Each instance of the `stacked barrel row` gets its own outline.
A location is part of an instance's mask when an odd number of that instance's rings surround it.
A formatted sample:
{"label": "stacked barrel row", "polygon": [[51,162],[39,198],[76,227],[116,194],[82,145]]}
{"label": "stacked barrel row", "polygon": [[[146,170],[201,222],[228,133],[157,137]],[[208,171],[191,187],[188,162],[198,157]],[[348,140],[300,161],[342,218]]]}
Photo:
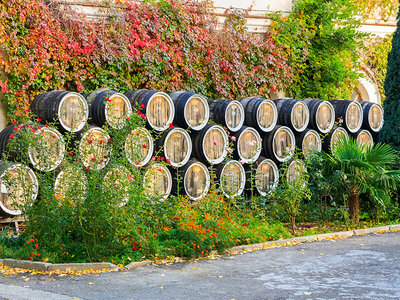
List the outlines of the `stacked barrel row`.
{"label": "stacked barrel row", "polygon": [[[9,141],[17,136],[17,130],[32,130],[39,137],[26,148],[32,168],[40,172],[58,170],[54,188],[59,195],[65,192],[71,184],[71,175],[77,176],[83,196],[86,185],[85,173],[63,167],[65,148],[63,132],[76,132],[76,151],[84,167],[100,170],[107,166],[112,151],[112,136],[102,128],[104,124],[115,129],[122,129],[134,110],[146,120],[146,127],[133,129],[125,140],[123,149],[126,158],[132,166],[144,168],[143,189],[148,196],[164,200],[172,193],[179,191],[198,201],[206,195],[210,186],[210,165],[215,172],[216,179],[226,197],[231,198],[250,190],[264,196],[278,184],[279,177],[278,168],[292,158],[296,145],[305,155],[311,150],[330,151],[340,135],[353,135],[360,143],[371,142],[382,126],[383,120],[382,106],[372,103],[343,100],[321,101],[316,99],[296,100],[287,98],[272,100],[254,97],[237,100],[206,100],[203,96],[187,92],[176,92],[169,94],[159,91],[145,90],[131,91],[124,94],[103,89],[82,96],[75,92],[55,91],[39,94],[32,103],[31,108],[40,123],[56,122],[58,129],[36,123],[6,127],[0,134],[0,149],[9,161],[15,161],[18,153],[10,145]],[[30,198],[35,199],[39,187],[33,170],[17,162],[2,161],[0,165],[1,192],[0,211],[6,214],[19,214],[12,203],[23,202],[22,195],[27,195],[26,186]],[[106,182],[123,184],[123,178],[129,177],[129,170],[122,166],[114,166],[107,171],[103,187],[112,186]],[[292,160],[286,174],[288,181],[296,179],[297,172],[304,172],[305,168],[300,160]],[[168,164],[151,163],[154,155]],[[17,174],[22,180],[16,180]]]}

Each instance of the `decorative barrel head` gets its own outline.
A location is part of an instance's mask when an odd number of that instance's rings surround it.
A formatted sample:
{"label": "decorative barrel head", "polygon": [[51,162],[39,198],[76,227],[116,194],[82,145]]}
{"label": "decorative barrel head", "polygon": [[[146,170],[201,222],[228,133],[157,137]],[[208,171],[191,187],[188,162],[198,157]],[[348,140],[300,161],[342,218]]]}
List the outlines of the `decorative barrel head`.
{"label": "decorative barrel head", "polygon": [[83,134],[79,143],[78,151],[82,162],[85,167],[89,167],[93,168],[97,170],[103,169],[107,164],[109,160],[110,155],[112,151],[112,141],[110,136],[106,131],[99,127],[91,128]]}
{"label": "decorative barrel head", "polygon": [[309,130],[305,131],[305,134],[301,135],[301,150],[306,156],[311,151],[315,151],[320,152],[322,148],[322,144],[320,135],[316,131],[312,130]]}
{"label": "decorative barrel head", "polygon": [[160,201],[163,201],[167,199],[171,192],[172,186],[172,176],[169,170],[164,165],[160,164],[156,164],[149,166],[144,176],[143,182],[143,186],[145,195],[152,198],[156,198]]}
{"label": "decorative barrel head", "polygon": [[219,184],[222,191],[226,198],[233,198],[239,196],[243,193],[245,187],[246,179],[246,175],[245,170],[242,165],[242,164],[235,160],[231,160],[226,163],[219,166],[217,172],[219,175]]}
{"label": "decorative barrel head", "polygon": [[333,128],[335,120],[335,112],[333,107],[330,103],[326,101],[322,101],[322,102],[318,107],[316,113],[316,123],[317,127],[321,133],[327,133]]}
{"label": "decorative barrel head", "polygon": [[361,130],[355,134],[356,140],[358,145],[362,146],[366,144],[373,145],[373,137],[372,135],[369,131],[365,130]]}
{"label": "decorative barrel head", "polygon": [[257,115],[257,119],[260,129],[264,132],[268,132],[270,131],[276,126],[278,115],[277,111],[276,106],[273,101],[269,100],[263,99],[264,100],[258,107],[256,117]]}
{"label": "decorative barrel head", "polygon": [[209,172],[206,166],[200,162],[197,161],[190,163],[190,164],[185,170],[183,174],[183,179],[184,189],[187,196],[192,200],[196,201],[202,199],[207,193],[209,189],[210,185],[210,177]]}
{"label": "decorative barrel head", "polygon": [[106,119],[111,128],[119,129],[125,126],[126,120],[132,113],[132,108],[130,103],[126,96],[120,93],[115,93],[108,97],[105,103],[106,105],[105,109]]}
{"label": "decorative barrel head", "polygon": [[87,178],[84,172],[80,169],[76,167],[70,166],[60,171],[56,178],[54,185],[55,196],[71,202],[73,203],[79,200],[84,200],[86,196],[87,189],[88,183]]}
{"label": "decorative barrel head", "polygon": [[250,164],[256,161],[259,157],[261,153],[262,149],[261,138],[258,132],[254,128],[248,127],[243,127],[240,131],[235,134],[236,138],[235,147],[236,145],[235,153],[238,157],[240,161],[245,163]]}
{"label": "decorative barrel head", "polygon": [[362,124],[362,113],[361,105],[357,102],[353,101],[348,106],[345,116],[345,120],[347,127],[348,128],[350,132],[355,132],[359,130]]}
{"label": "decorative barrel head", "polygon": [[89,112],[88,103],[82,95],[72,92],[70,92],[62,98],[57,109],[57,113],[60,124],[66,131],[75,132],[82,130],[85,125],[87,121],[89,116]]}
{"label": "decorative barrel head", "polygon": [[166,134],[164,141],[164,149],[163,151],[166,159],[168,159],[173,167],[180,167],[186,164],[189,160],[192,153],[192,141],[190,136],[187,131],[181,128],[175,127]]}
{"label": "decorative barrel head", "polygon": [[286,178],[287,182],[291,184],[295,184],[301,178],[300,176],[306,172],[307,172],[306,168],[303,162],[299,160],[293,160],[289,165],[287,169]]}
{"label": "decorative barrel head", "polygon": [[329,145],[332,152],[334,150],[336,145],[340,139],[347,138],[349,138],[349,135],[345,129],[341,127],[339,127],[335,129],[332,134],[331,137]]}
{"label": "decorative barrel head", "polygon": [[258,161],[257,167],[255,173],[255,185],[256,189],[261,196],[266,196],[268,192],[274,190],[278,184],[279,180],[279,174],[277,165],[271,160],[266,158],[260,157]]}
{"label": "decorative barrel head", "polygon": [[222,162],[225,158],[227,154],[228,140],[228,136],[224,129],[221,126],[209,124],[196,134],[194,140],[195,145],[194,150],[196,158],[204,162],[212,164],[218,164]]}
{"label": "decorative barrel head", "polygon": [[292,131],[289,127],[283,126],[278,125],[274,130],[267,134],[263,139],[263,149],[267,157],[270,158],[279,163],[284,162],[288,160],[292,157],[295,147],[295,137]]}
{"label": "decorative barrel head", "polygon": [[127,168],[121,165],[115,166],[109,169],[106,173],[103,180],[103,192],[110,196],[111,200],[109,201],[116,201],[117,206],[123,206],[127,204],[129,200],[129,193],[131,182],[134,178]]}
{"label": "decorative barrel head", "polygon": [[154,140],[152,136],[148,130],[144,128],[138,127],[131,131],[128,135],[125,141],[124,148],[126,156],[129,162],[134,166],[141,167],[147,164],[151,160],[154,150]]}
{"label": "decorative barrel head", "polygon": [[235,132],[239,130],[243,125],[244,121],[244,112],[243,107],[240,103],[240,102],[235,100],[233,101],[229,101],[229,103],[226,108],[225,113],[226,126],[230,131]]}

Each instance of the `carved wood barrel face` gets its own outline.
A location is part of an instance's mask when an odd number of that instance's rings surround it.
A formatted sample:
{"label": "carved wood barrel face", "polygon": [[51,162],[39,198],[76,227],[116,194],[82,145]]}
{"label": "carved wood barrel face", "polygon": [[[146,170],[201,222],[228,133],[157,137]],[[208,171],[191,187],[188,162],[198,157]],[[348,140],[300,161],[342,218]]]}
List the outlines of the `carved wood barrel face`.
{"label": "carved wood barrel face", "polygon": [[58,110],[57,114],[62,127],[71,132],[76,132],[80,131],[84,127],[89,115],[89,110],[87,102],[84,97],[77,93],[70,92],[61,101]]}
{"label": "carved wood barrel face", "polygon": [[290,153],[294,151],[295,146],[294,137],[293,133],[286,127],[281,127],[275,132],[273,140],[273,150],[278,160],[282,162],[285,161],[291,157]]}
{"label": "carved wood barrel face", "polygon": [[146,172],[144,176],[143,184],[144,192],[148,197],[157,198],[161,201],[167,199],[171,192],[172,186],[172,177],[170,171],[164,166],[160,164],[153,164]]}
{"label": "carved wood barrel face", "polygon": [[360,106],[357,102],[353,102],[348,105],[348,107],[346,113],[346,124],[348,128],[351,132],[356,132],[361,126],[361,121],[362,113],[361,104]]}
{"label": "carved wood barrel face", "polygon": [[185,106],[184,112],[184,116],[187,123],[188,123],[189,127],[195,130],[199,130],[204,127],[207,123],[209,119],[209,107],[207,101],[203,98],[199,96],[192,96],[187,102]]}
{"label": "carved wood barrel face", "polygon": [[184,182],[184,188],[186,193],[190,199],[195,201],[199,200],[204,197],[207,193],[209,189],[210,185],[210,176],[208,170],[205,165],[199,162],[195,162],[189,166],[184,175],[183,184]]}
{"label": "carved wood barrel face", "polygon": [[130,132],[127,137],[124,146],[125,151],[128,161],[135,166],[141,167],[145,165],[150,161],[153,154],[154,148],[154,141],[149,131],[144,128],[138,127]]}
{"label": "carved wood barrel face", "polygon": [[228,137],[226,133],[222,127],[216,125],[208,129],[204,137],[202,145],[205,155],[207,159],[210,163],[215,164],[221,163],[226,156],[227,149],[228,143]]}
{"label": "carved wood barrel face", "polygon": [[299,160],[295,160],[291,162],[288,167],[286,177],[288,183],[296,183],[299,179],[300,181],[300,176],[306,172],[306,170],[305,166],[303,162]]}
{"label": "carved wood barrel face", "polygon": [[84,200],[86,196],[88,182],[86,176],[82,170],[72,167],[67,167],[61,171],[56,178],[54,188],[56,198],[62,199],[73,203],[80,200]]}
{"label": "carved wood barrel face", "polygon": [[276,124],[277,120],[277,110],[275,104],[271,101],[267,100],[269,101],[265,101],[258,107],[257,114],[257,119],[260,126],[262,128],[266,131],[271,131]]}
{"label": "carved wood barrel face", "polygon": [[362,146],[366,144],[368,144],[372,145],[373,143],[373,138],[371,134],[371,133],[366,130],[362,130],[358,135],[356,139],[358,145]]}
{"label": "carved wood barrel face", "polygon": [[305,135],[303,139],[302,148],[302,152],[306,155],[312,151],[316,151],[320,152],[322,147],[320,135],[315,131],[313,130],[309,130]]}
{"label": "carved wood barrel face", "polygon": [[110,142],[109,144],[110,137],[106,131],[101,128],[97,127],[93,127],[83,134],[81,140],[79,144],[79,153],[81,160],[85,167],[90,167],[99,170],[104,168],[108,162],[112,149]]}
{"label": "carved wood barrel face", "polygon": [[293,107],[291,114],[291,121],[294,128],[299,131],[303,131],[307,126],[309,121],[309,110],[307,106],[304,102],[298,101]]}
{"label": "carved wood barrel face", "polygon": [[14,216],[21,215],[21,206],[36,199],[38,192],[38,184],[37,177],[31,169],[21,164],[10,164],[2,170],[0,177],[0,209],[4,214]]}
{"label": "carved wood barrel face", "polygon": [[381,106],[374,104],[370,109],[368,113],[368,121],[370,126],[373,130],[378,131],[382,128],[383,122],[383,110]]}
{"label": "carved wood barrel face", "polygon": [[240,159],[249,164],[256,161],[260,155],[262,148],[261,142],[261,138],[258,132],[254,128],[248,127],[241,132],[238,138],[237,143],[238,152]]}
{"label": "carved wood barrel face", "polygon": [[109,125],[113,128],[119,129],[123,127],[126,123],[126,119],[131,115],[132,111],[130,102],[128,98],[122,94],[117,93],[107,97],[110,99],[106,103],[106,118]]}
{"label": "carved wood barrel face", "polygon": [[326,133],[330,131],[332,128],[334,124],[335,119],[334,110],[333,106],[328,102],[323,101],[318,107],[316,114],[316,122],[319,129],[322,133]]}
{"label": "carved wood barrel face", "polygon": [[127,168],[123,166],[115,166],[106,172],[103,181],[103,193],[109,194],[113,200],[111,201],[116,201],[118,206],[123,206],[127,204],[129,200],[129,193],[131,182],[134,178]]}
{"label": "carved wood barrel face", "polygon": [[273,190],[277,186],[279,179],[279,174],[278,169],[276,165],[271,159],[265,159],[259,163],[256,170],[255,179],[255,183],[257,191],[264,197],[267,193],[267,192]]}
{"label": "carved wood barrel face", "polygon": [[227,198],[231,198],[236,197],[242,194],[244,190],[246,181],[246,176],[245,171],[242,165],[238,161],[234,160],[229,160],[231,161],[227,162],[222,170],[220,177],[220,185],[222,190],[224,194]]}
{"label": "carved wood barrel face", "polygon": [[241,102],[234,100],[236,101],[230,101],[226,109],[225,114],[225,118],[228,129],[234,132],[239,130],[242,126],[244,122],[244,111],[243,106],[239,103]]}
{"label": "carved wood barrel face", "polygon": [[181,167],[189,161],[192,151],[192,142],[190,136],[186,131],[181,128],[173,128],[168,134],[166,138],[165,137],[164,152],[165,158],[170,160],[172,166],[177,167]]}
{"label": "carved wood barrel face", "polygon": [[50,171],[56,169],[60,165],[64,158],[65,146],[64,142],[63,137],[60,132],[53,128],[47,127],[43,127],[36,131],[30,144],[28,152],[30,160],[35,169],[42,171]]}
{"label": "carved wood barrel face", "polygon": [[338,141],[344,137],[349,138],[349,136],[347,132],[344,128],[340,127],[338,127],[332,134],[330,144],[330,148],[332,152],[334,150],[336,145]]}
{"label": "carved wood barrel face", "polygon": [[172,101],[168,95],[160,92],[155,94],[150,99],[147,104],[146,111],[146,116],[149,123],[151,127],[157,130],[163,130],[167,129],[169,125],[173,121],[175,110]]}

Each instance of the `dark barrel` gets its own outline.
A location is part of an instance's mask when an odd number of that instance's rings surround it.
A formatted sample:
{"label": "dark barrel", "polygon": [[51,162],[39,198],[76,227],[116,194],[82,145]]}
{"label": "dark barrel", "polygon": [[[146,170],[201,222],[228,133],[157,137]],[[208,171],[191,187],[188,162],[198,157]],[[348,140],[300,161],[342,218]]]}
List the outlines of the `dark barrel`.
{"label": "dark barrel", "polygon": [[226,162],[219,164],[216,171],[216,176],[220,187],[225,197],[229,198],[233,198],[241,195],[245,189],[246,179],[246,173],[244,168],[240,162],[236,160],[230,160]]}
{"label": "dark barrel", "polygon": [[200,131],[195,133],[193,137],[193,152],[195,157],[204,163],[214,164],[218,164],[222,162],[225,158],[227,154],[228,142],[228,136],[224,129],[218,125],[208,124]]}
{"label": "dark barrel", "polygon": [[189,92],[183,91],[175,92],[169,94],[174,104],[175,108],[175,115],[174,124],[181,127],[186,129],[189,128],[193,130],[198,131],[202,129],[208,123],[209,117],[209,106],[207,100],[203,96]]}
{"label": "dark barrel", "polygon": [[379,104],[366,101],[360,101],[359,103],[361,104],[363,111],[363,128],[373,132],[379,132],[383,126],[383,120],[384,114],[382,106]]}
{"label": "dark barrel", "polygon": [[169,95],[163,92],[154,90],[140,89],[142,90],[130,91],[124,94],[129,100],[133,108],[137,109],[146,115],[146,120],[149,127],[158,131],[163,131],[169,128],[173,122],[175,115],[175,107],[173,102]]}
{"label": "dark barrel", "polygon": [[269,133],[265,134],[262,140],[263,150],[263,155],[269,158],[278,163],[284,162],[288,160],[292,157],[295,147],[295,137],[291,129],[285,126],[277,125],[274,130]]}
{"label": "dark barrel", "polygon": [[249,164],[253,163],[257,160],[261,153],[262,149],[262,144],[260,135],[257,130],[251,127],[243,126],[239,131],[233,134],[234,138],[234,157],[244,163]]}
{"label": "dark barrel", "polygon": [[316,151],[320,152],[322,148],[322,144],[320,135],[317,131],[310,129],[308,129],[303,132],[297,135],[296,138],[296,146],[306,155],[311,151]]}
{"label": "dark barrel", "polygon": [[143,182],[143,187],[145,195],[151,198],[155,198],[161,201],[166,200],[169,196],[171,192],[172,188],[172,177],[171,173],[168,168],[161,164],[156,163],[147,167],[147,171],[144,175]]}
{"label": "dark barrel", "polygon": [[339,122],[343,121],[343,126],[348,132],[353,133],[357,132],[361,128],[363,121],[363,111],[360,102],[341,99],[331,100],[330,102],[335,109],[336,115],[335,121]]}
{"label": "dark barrel", "polygon": [[333,128],[335,120],[335,109],[329,101],[324,101],[316,99],[306,99],[302,100],[307,104],[310,112],[310,121],[308,127],[318,131],[324,134],[328,133]]}
{"label": "dark barrel", "polygon": [[277,124],[287,126],[293,130],[297,132],[301,132],[305,130],[308,126],[310,117],[309,110],[307,105],[304,101],[300,100],[296,100],[287,98],[277,99],[273,100],[276,105],[278,113],[278,120]]}
{"label": "dark barrel", "polygon": [[119,206],[123,206],[128,203],[130,194],[129,193],[131,182],[134,179],[133,176],[125,166],[121,165],[115,165],[108,169],[103,179],[102,192],[111,198],[110,200],[114,203]]}
{"label": "dark barrel", "polygon": [[347,138],[350,136],[349,135],[346,130],[342,127],[338,127],[332,131],[326,136],[324,137],[322,145],[322,150],[326,152],[330,152],[333,147],[334,150],[335,145],[337,142],[342,136]]}
{"label": "dark barrel", "polygon": [[37,116],[43,123],[56,121],[61,131],[76,132],[80,131],[85,125],[89,116],[89,109],[88,104],[84,97],[78,93],[66,91],[54,90],[37,95],[32,102],[30,106],[33,114]]}
{"label": "dark barrel", "polygon": [[88,168],[93,168],[97,170],[103,169],[107,164],[109,160],[112,149],[112,141],[108,133],[103,129],[99,127],[90,127],[80,136],[80,140],[78,143],[78,153],[81,160],[84,166]]}
{"label": "dark barrel", "polygon": [[372,134],[367,130],[363,129],[350,135],[357,141],[358,145],[363,146],[361,145],[368,144],[372,145],[374,144],[374,140]]}
{"label": "dark barrel", "polygon": [[300,175],[301,177],[307,171],[303,161],[296,159],[292,161],[291,161],[286,171],[286,179],[288,183],[296,183],[296,181],[300,179]]}
{"label": "dark barrel", "polygon": [[140,167],[145,166],[151,159],[153,155],[154,151],[154,140],[150,132],[146,129],[141,127],[137,127],[129,133],[125,141],[124,146],[124,150],[127,158],[130,163],[135,166]]}
{"label": "dark barrel", "polygon": [[120,129],[125,126],[127,118],[129,118],[132,112],[132,108],[130,102],[125,95],[112,90],[104,89],[100,89],[85,95],[89,105],[89,123],[100,127],[106,124],[115,129]]}
{"label": "dark barrel", "polygon": [[250,127],[252,127],[262,132],[269,132],[275,128],[278,118],[278,114],[276,106],[273,101],[257,97],[248,97],[239,101],[243,106],[245,114],[245,120],[244,124]]}
{"label": "dark barrel", "polygon": [[251,190],[251,181],[253,181],[253,185],[254,189],[258,194],[262,196],[266,196],[270,192],[274,190],[278,184],[279,180],[279,173],[278,168],[274,161],[270,159],[260,156],[253,166],[251,170],[249,166],[246,167],[247,173],[247,177],[246,188]]}
{"label": "dark barrel", "polygon": [[190,136],[187,131],[183,129],[178,127],[173,128],[163,132],[160,136],[155,142],[156,148],[156,152],[162,154],[165,158],[165,159],[170,161],[170,164],[174,167],[181,167],[186,164],[189,160],[191,156],[192,152],[192,141]]}
{"label": "dark barrel", "polygon": [[87,178],[85,174],[81,169],[71,166],[60,169],[55,180],[54,187],[55,197],[68,201],[72,203],[85,200],[86,195],[88,183]]}
{"label": "dark barrel", "polygon": [[209,100],[210,112],[210,118],[215,122],[222,125],[227,127],[229,131],[233,132],[237,132],[241,128],[243,124],[245,119],[244,110],[242,105],[239,101],[235,100],[230,100],[221,99],[217,100]]}
{"label": "dark barrel", "polygon": [[[191,200],[196,201],[201,199],[206,196],[210,187],[210,175],[208,170],[206,166],[202,163],[194,159],[190,159],[184,166],[178,170],[181,180],[179,184],[179,193],[187,195]],[[174,184],[175,188],[174,188],[176,193],[178,184],[175,180]]]}
{"label": "dark barrel", "polygon": [[0,161],[0,215],[5,216],[16,216],[22,214],[20,207],[35,200],[37,196],[39,187],[37,178],[34,172],[28,167],[21,164],[4,161]]}

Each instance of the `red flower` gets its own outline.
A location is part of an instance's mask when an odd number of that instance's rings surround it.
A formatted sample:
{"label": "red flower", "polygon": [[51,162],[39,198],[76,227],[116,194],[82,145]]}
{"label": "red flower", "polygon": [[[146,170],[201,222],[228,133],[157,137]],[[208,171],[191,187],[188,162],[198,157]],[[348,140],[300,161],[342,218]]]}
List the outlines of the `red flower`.
{"label": "red flower", "polygon": [[17,131],[18,129],[18,127],[14,127],[14,130]]}
{"label": "red flower", "polygon": [[138,249],[135,245],[134,247],[133,245],[132,250],[138,250]]}
{"label": "red flower", "polygon": [[146,146],[148,145],[144,144],[141,146],[146,149],[148,147]]}
{"label": "red flower", "polygon": [[69,152],[70,155],[73,156],[73,152]]}
{"label": "red flower", "polygon": [[141,115],[141,116],[144,121],[146,118],[144,114]]}
{"label": "red flower", "polygon": [[166,162],[169,164],[171,164],[170,159],[166,159]]}
{"label": "red flower", "polygon": [[143,104],[141,106],[143,110],[145,107],[145,105]]}
{"label": "red flower", "polygon": [[92,144],[94,142],[91,140],[92,139],[88,140],[88,143]]}
{"label": "red flower", "polygon": [[94,157],[91,159],[94,161],[98,160]]}
{"label": "red flower", "polygon": [[33,257],[31,256],[30,255],[29,260],[33,260]]}
{"label": "red flower", "polygon": [[37,244],[35,244],[35,248],[38,248],[39,245]]}
{"label": "red flower", "polygon": [[17,92],[16,95],[19,96],[23,93],[21,92]]}
{"label": "red flower", "polygon": [[58,137],[54,136],[52,137],[55,139]]}
{"label": "red flower", "polygon": [[106,101],[111,102],[111,101],[107,96]]}
{"label": "red flower", "polygon": [[103,142],[103,140],[101,140],[100,139],[99,144],[102,144]]}
{"label": "red flower", "polygon": [[174,127],[173,123],[169,123],[169,127],[172,128]]}
{"label": "red flower", "polygon": [[112,144],[113,142],[112,138],[110,137],[108,140],[108,144]]}
{"label": "red flower", "polygon": [[90,168],[88,166],[86,169],[86,172],[89,172],[90,170]]}
{"label": "red flower", "polygon": [[36,119],[38,120],[36,121],[41,122],[41,119],[39,118]]}
{"label": "red flower", "polygon": [[13,122],[12,125],[15,126],[19,123],[16,122]]}
{"label": "red flower", "polygon": [[11,134],[9,137],[10,139],[14,139],[15,136]]}
{"label": "red flower", "polygon": [[217,143],[215,140],[213,143],[216,147]]}

